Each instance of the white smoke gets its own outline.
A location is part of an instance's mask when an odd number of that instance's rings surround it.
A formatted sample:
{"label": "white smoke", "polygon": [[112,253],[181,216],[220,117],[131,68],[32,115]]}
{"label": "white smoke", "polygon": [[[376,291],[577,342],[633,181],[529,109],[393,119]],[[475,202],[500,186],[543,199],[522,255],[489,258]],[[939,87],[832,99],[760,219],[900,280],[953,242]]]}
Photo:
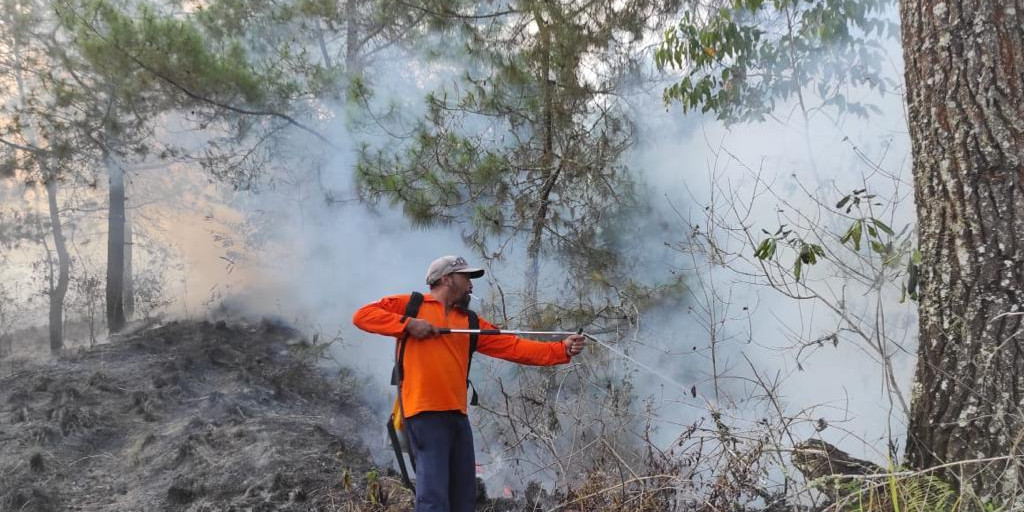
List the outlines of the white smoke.
{"label": "white smoke", "polygon": [[[913,220],[909,191],[909,151],[901,96],[893,94],[874,100],[885,114],[864,120],[847,117],[837,124],[819,115],[808,126],[773,123],[725,127],[710,118],[663,109],[658,87],[630,97],[640,129],[639,142],[627,162],[648,189],[654,220],[634,233],[629,243],[656,256],[635,271],[643,277],[682,273],[691,287],[688,308],[647,311],[621,348],[653,371],[606,353],[609,373],[631,374],[637,395],[652,402],[657,442],[668,445],[689,423],[708,415],[707,402],[751,424],[765,408],[741,402],[757,391],[753,375],[780,379],[778,394],[786,415],[821,404],[803,417],[824,419],[832,426],[819,434],[853,452],[881,459],[867,448],[902,434],[904,418],[892,408],[879,365],[866,348],[842,336],[838,345],[811,346],[799,359],[804,371],[797,370],[797,345],[836,331],[835,315],[818,303],[793,301],[707,260],[665,248],[690,238],[689,224],[702,224],[707,207],[726,208],[730,201],[747,199],[768,182],[779,197],[764,193],[750,203],[756,227],[774,231],[782,220],[779,210],[819,212],[804,190],[830,205],[851,190],[867,187],[881,196],[904,194],[890,221],[896,230]],[[390,376],[393,343],[389,339],[360,332],[351,325],[351,314],[360,306],[385,295],[423,289],[426,266],[440,254],[459,254],[474,259],[458,225],[415,229],[392,204],[366,206],[359,201],[352,177],[361,143],[386,144],[393,135],[372,124],[353,126],[347,104],[320,104],[320,130],[334,147],[294,130],[271,166],[271,173],[255,193],[239,193],[187,167],[135,173],[129,187],[141,231],[168,244],[180,265],[169,280],[176,312],[198,317],[225,301],[253,316],[275,316],[328,339],[340,337],[332,357],[382,385],[368,397],[385,419],[391,400],[381,392]],[[463,71],[458,62],[422,64],[425,59],[391,54],[392,60],[373,69],[371,110],[382,111],[395,104],[405,119],[414,120],[424,112],[424,94],[455,80]],[[905,340],[906,352],[893,352],[894,371],[904,395],[909,388],[915,329],[914,308],[885,295],[886,329],[896,340]],[[522,248],[513,246],[505,259],[491,263],[487,278],[477,283],[475,294],[493,304],[499,299],[498,284],[509,290],[517,289],[526,266]],[[903,178],[903,183],[884,177],[858,154]],[[815,434],[813,423],[795,426],[798,440]],[[848,292],[859,308],[875,299]],[[543,275],[558,276],[558,265],[547,261]],[[825,271],[825,264],[805,270],[813,280]],[[367,437],[381,439],[384,432],[372,425]],[[900,62],[892,63],[890,76],[899,81]],[[752,253],[753,247],[733,246],[722,249]],[[382,461],[391,455],[375,446]],[[490,364],[474,370],[490,375]],[[711,331],[715,337],[715,355],[711,355]]]}

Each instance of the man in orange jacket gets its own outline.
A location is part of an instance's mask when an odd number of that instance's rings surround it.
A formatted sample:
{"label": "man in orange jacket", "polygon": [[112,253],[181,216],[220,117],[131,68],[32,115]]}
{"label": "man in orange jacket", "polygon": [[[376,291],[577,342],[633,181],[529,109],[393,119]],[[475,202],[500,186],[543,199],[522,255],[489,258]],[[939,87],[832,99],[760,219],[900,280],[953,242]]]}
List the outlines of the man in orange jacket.
{"label": "man in orange jacket", "polygon": [[[399,370],[401,377],[399,408],[409,434],[410,449],[417,463],[416,512],[472,512],[475,504],[475,460],[471,428],[467,416],[467,387],[470,355],[470,338],[468,334],[440,334],[439,328],[467,329],[469,325],[469,303],[473,279],[483,276],[484,269],[470,267],[462,257],[444,256],[432,262],[427,271],[426,282],[430,287],[414,319],[405,316],[410,294],[389,296],[360,308],[353,317],[354,324],[363,330],[404,340],[405,346]],[[572,335],[557,343],[528,340],[512,335],[479,335],[477,350],[487,355],[529,365],[553,365],[566,363],[584,349],[585,339],[580,335]],[[485,320],[479,319],[479,329],[497,329]]]}

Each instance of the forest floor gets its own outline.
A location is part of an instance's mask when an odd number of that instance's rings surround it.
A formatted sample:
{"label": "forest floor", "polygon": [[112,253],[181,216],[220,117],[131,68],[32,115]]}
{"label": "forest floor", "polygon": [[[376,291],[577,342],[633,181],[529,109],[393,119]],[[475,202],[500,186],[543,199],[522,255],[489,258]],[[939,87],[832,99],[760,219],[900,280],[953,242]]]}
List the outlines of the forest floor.
{"label": "forest floor", "polygon": [[[315,347],[298,331],[270,323],[176,321],[144,329],[91,348],[68,349],[59,358],[14,356],[0,360],[0,511],[269,511],[273,510],[386,511],[411,510],[411,495],[392,472],[375,466],[357,433],[367,425],[381,423],[359,399],[352,385],[317,368]],[[503,499],[489,500],[481,494],[477,510],[493,512],[534,508]]]}

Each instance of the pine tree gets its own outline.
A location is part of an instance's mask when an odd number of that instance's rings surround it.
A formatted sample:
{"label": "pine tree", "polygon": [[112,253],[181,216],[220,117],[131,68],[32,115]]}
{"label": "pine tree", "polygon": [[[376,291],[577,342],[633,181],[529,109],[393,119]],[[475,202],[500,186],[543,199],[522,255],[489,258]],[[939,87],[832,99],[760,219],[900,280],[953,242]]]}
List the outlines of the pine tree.
{"label": "pine tree", "polygon": [[419,224],[465,222],[471,227],[464,237],[486,258],[498,258],[511,245],[524,252],[528,259],[523,300],[528,325],[547,324],[540,302],[540,266],[543,255],[556,256],[569,267],[577,285],[585,289],[587,280],[608,280],[617,269],[614,228],[627,212],[639,207],[633,178],[621,159],[634,141],[634,127],[622,97],[643,61],[642,40],[679,6],[677,2],[566,2],[550,0],[526,0],[492,8],[469,3],[423,2],[415,4],[431,26],[444,31],[444,41],[461,40],[468,68],[456,87],[428,95],[428,113],[409,142],[396,153],[392,148],[365,148],[357,171],[360,184],[369,197],[399,203],[409,218]]}

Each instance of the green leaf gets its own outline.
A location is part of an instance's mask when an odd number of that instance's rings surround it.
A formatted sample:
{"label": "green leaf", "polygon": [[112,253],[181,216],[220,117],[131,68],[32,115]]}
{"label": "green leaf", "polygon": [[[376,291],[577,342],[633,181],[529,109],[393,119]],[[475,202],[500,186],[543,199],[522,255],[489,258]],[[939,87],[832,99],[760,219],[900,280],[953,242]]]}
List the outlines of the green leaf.
{"label": "green leaf", "polygon": [[768,239],[764,239],[755,250],[754,255],[757,258],[763,260],[765,259],[766,247],[767,247]]}
{"label": "green leaf", "polygon": [[893,230],[887,225],[881,221],[875,218],[871,218],[872,223],[880,230],[884,232],[890,236],[894,236],[895,234]]}
{"label": "green leaf", "polygon": [[852,241],[855,250],[859,252],[860,247],[863,223],[863,220],[856,220],[851,225],[846,232],[840,239],[840,243],[845,244]]}
{"label": "green leaf", "polygon": [[773,238],[765,238],[759,245],[754,256],[761,260],[768,260],[774,255],[776,246],[776,240]]}

